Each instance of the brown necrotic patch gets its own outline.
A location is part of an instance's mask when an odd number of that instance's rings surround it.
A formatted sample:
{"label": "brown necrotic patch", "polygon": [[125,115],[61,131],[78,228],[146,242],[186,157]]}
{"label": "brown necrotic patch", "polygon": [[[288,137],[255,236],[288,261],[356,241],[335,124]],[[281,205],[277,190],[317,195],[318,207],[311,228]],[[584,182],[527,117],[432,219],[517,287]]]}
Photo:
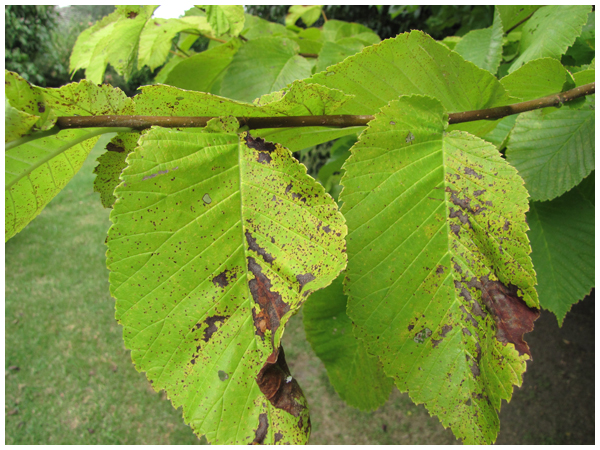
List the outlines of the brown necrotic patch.
{"label": "brown necrotic patch", "polygon": [[499,281],[485,281],[482,287],[482,299],[487,308],[494,319],[497,328],[496,339],[505,344],[509,342],[513,344],[520,355],[527,354],[532,360],[530,350],[526,342],[523,338],[524,334],[533,330],[534,326],[534,321],[539,317],[540,313],[538,309],[529,307],[517,294],[518,288],[514,286],[507,287]]}
{"label": "brown necrotic patch", "polygon": [[226,270],[222,272],[213,278],[212,281],[214,285],[220,287],[220,288],[224,288],[228,286],[232,280],[236,278],[236,274],[231,271],[226,269]]}
{"label": "brown necrotic patch", "polygon": [[299,402],[305,397],[299,385],[291,375],[285,359],[283,348],[281,347],[271,355],[257,376],[256,381],[261,391],[273,406],[286,411],[295,417],[299,417],[306,407]]}
{"label": "brown necrotic patch", "polygon": [[255,432],[255,438],[252,443],[256,445],[259,444],[263,444],[265,439],[267,435],[269,425],[268,421],[268,417],[266,413],[261,413],[259,416],[259,424]]}
{"label": "brown necrotic patch", "polygon": [[268,277],[262,272],[262,268],[252,257],[248,257],[248,270],[253,273],[255,278],[249,281],[248,285],[252,296],[255,302],[259,305],[260,309],[258,313],[253,309],[254,324],[256,328],[256,334],[264,338],[264,334],[266,330],[270,330],[272,342],[274,342],[275,333],[279,326],[281,318],[290,310],[290,306],[284,302],[280,294],[272,290],[272,284]]}
{"label": "brown necrotic patch", "polygon": [[247,132],[245,139],[246,145],[250,148],[254,149],[258,151],[257,160],[260,163],[265,164],[269,164],[272,160],[270,153],[277,149],[274,143],[266,141],[260,137],[254,138]]}
{"label": "brown necrotic patch", "polygon": [[304,286],[311,281],[315,280],[315,279],[314,275],[310,273],[305,273],[307,274],[296,275],[296,278],[298,282],[300,287],[299,292],[301,292]]}
{"label": "brown necrotic patch", "polygon": [[203,321],[196,324],[194,328],[199,329],[203,326],[203,324],[207,325],[204,331],[204,334],[202,338],[203,342],[208,342],[212,336],[218,329],[216,324],[219,322],[223,323],[229,316],[214,315],[207,318]]}
{"label": "brown necrotic patch", "polygon": [[254,251],[260,255],[267,263],[271,264],[275,259],[275,258],[264,249],[258,245],[256,239],[251,235],[249,231],[246,231],[245,234],[249,249]]}

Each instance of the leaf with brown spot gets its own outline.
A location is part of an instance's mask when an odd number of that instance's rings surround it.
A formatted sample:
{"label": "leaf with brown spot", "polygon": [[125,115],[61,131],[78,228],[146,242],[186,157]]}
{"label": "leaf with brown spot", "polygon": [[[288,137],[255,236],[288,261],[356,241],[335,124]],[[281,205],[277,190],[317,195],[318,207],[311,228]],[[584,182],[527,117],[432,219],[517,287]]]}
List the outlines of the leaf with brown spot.
{"label": "leaf with brown spot", "polygon": [[[355,331],[369,353],[379,357],[386,375],[394,378],[398,388],[409,393],[415,403],[421,403],[466,443],[492,443],[498,432],[498,413],[502,400],[510,400],[514,385],[520,385],[529,355],[523,353],[516,331],[527,327],[526,323],[508,322],[507,316],[501,316],[500,329],[504,339],[517,342],[517,349],[496,339],[497,327],[493,315],[486,313],[481,291],[490,279],[497,279],[505,285],[518,286],[519,295],[529,307],[537,307],[536,280],[530,256],[531,251],[526,233],[527,193],[516,170],[505,161],[494,146],[465,132],[447,132],[447,114],[439,100],[421,96],[405,96],[384,106],[351,150],[352,155],[344,165],[342,210],[349,224],[348,257],[345,288],[348,295],[348,315],[356,326]],[[410,130],[415,139],[409,144],[404,138]]]}
{"label": "leaf with brown spot", "polygon": [[[116,297],[117,318],[123,326],[124,340],[139,371],[145,371],[156,390],[165,389],[175,408],[182,406],[184,419],[197,434],[216,444],[278,443],[306,444],[310,430],[307,400],[287,367],[280,344],[287,321],[300,308],[309,292],[327,286],[345,266],[345,223],[333,200],[284,147],[269,143],[269,152],[245,134],[239,135],[200,130],[182,131],[154,128],[143,134],[136,149],[127,157],[128,164],[115,191],[117,200],[112,211],[107,251],[112,295]],[[262,152],[271,158],[267,165],[257,161]],[[306,202],[296,200],[291,194],[301,195]],[[150,176],[169,170],[168,175]]]}

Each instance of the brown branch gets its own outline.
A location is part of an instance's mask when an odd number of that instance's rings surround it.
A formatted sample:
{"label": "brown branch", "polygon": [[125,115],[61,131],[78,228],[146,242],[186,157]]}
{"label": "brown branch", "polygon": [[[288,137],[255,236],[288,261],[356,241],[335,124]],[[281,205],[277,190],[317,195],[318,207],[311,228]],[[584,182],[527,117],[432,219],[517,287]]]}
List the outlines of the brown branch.
{"label": "brown branch", "polygon": [[319,55],[318,54],[310,53],[299,53],[299,55],[304,57],[307,58],[318,58]]}
{"label": "brown branch", "polygon": [[[140,130],[154,126],[177,128],[198,127],[204,127],[212,117],[154,116],[142,116],[108,115],[106,116],[80,116],[58,117],[56,124],[60,129],[98,127],[126,127]],[[454,124],[482,120],[496,120],[506,116],[547,107],[557,106],[570,101],[595,93],[595,83],[590,83],[562,93],[555,94],[541,98],[515,104],[480,110],[453,113],[449,113],[449,123]],[[323,115],[319,116],[252,117],[237,117],[240,126],[246,126],[250,129],[301,127],[323,126],[336,128],[340,127],[365,126],[376,116],[370,115]]]}
{"label": "brown branch", "polygon": [[595,83],[591,83],[560,93],[551,95],[537,99],[509,105],[487,109],[463,112],[449,114],[449,124],[453,124],[481,120],[496,120],[511,115],[543,108],[561,105],[564,103],[595,93]]}

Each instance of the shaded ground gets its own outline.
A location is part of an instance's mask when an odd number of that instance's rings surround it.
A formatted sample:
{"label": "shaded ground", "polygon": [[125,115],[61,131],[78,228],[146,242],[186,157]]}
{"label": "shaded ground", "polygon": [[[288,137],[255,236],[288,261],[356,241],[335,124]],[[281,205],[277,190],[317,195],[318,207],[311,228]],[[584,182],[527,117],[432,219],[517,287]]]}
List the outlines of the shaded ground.
{"label": "shaded ground", "polygon": [[[104,258],[109,211],[102,208],[91,187],[93,160],[101,153],[96,149],[82,171],[62,193],[25,230],[6,243],[5,270],[5,444],[193,444],[199,442],[181,418],[181,411],[174,410],[164,395],[153,392],[143,374],[136,373],[121,338],[121,330],[114,320],[114,301],[109,294]],[[594,438],[594,298],[588,298],[573,308],[560,330],[553,315],[544,312],[537,322],[535,331],[527,336],[534,358],[529,364],[522,389],[516,389],[511,404],[502,404],[499,444],[593,444]],[[394,390],[388,402],[376,412],[366,413],[344,405],[329,382],[324,367],[305,340],[300,314],[292,318],[284,337],[287,361],[309,400],[313,427],[310,444],[457,444],[452,432],[443,428],[437,418],[431,418],[423,406],[414,406],[406,395]]]}

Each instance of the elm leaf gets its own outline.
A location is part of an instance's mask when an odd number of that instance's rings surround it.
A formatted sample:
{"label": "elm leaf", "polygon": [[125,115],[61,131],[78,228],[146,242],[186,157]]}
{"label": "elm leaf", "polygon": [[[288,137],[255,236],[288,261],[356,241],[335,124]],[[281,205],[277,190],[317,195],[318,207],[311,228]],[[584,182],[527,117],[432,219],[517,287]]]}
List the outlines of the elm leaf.
{"label": "elm leaf", "polygon": [[533,200],[549,200],[559,196],[581,182],[595,167],[595,110],[575,110],[564,108],[549,112],[538,110],[520,114],[509,137],[506,154],[507,159],[520,173]]}
{"label": "elm leaf", "polygon": [[594,171],[580,183],[580,184],[561,196],[549,202],[532,202],[526,218],[531,229],[528,233],[532,248],[531,255],[538,280],[538,289],[541,307],[554,312],[561,327],[566,314],[575,302],[580,301],[595,285],[595,255],[594,246],[595,232]]}
{"label": "elm leaf", "polygon": [[502,399],[510,400],[513,384],[520,385],[529,354],[518,338],[533,326],[526,320],[508,333],[500,308],[489,309],[482,297],[490,295],[490,282],[504,286],[512,300],[530,308],[538,308],[535,279],[526,232],[527,193],[515,169],[504,160],[494,146],[465,132],[446,132],[447,116],[441,103],[434,99],[418,96],[404,96],[384,107],[361,135],[344,166],[343,189],[340,198],[349,230],[347,241],[348,261],[345,283],[349,317],[354,322],[356,335],[363,340],[369,353],[378,355],[388,376],[393,377],[399,390],[408,392],[415,403],[422,403],[465,443],[490,443],[495,440],[499,427],[498,414]]}
{"label": "elm leaf", "polygon": [[112,295],[116,298],[116,317],[123,326],[124,341],[138,370],[144,371],[156,390],[165,389],[175,408],[183,406],[184,419],[198,435],[205,435],[210,444],[259,443],[306,443],[310,430],[307,403],[299,386],[288,369],[280,342],[288,318],[296,313],[310,292],[328,286],[345,266],[345,223],[333,200],[284,147],[247,134],[209,133],[197,130],[183,132],[155,127],[143,134],[135,151],[128,156],[128,164],[115,191],[117,200],[111,213],[112,226],[109,231],[107,260]]}
{"label": "elm leaf", "polygon": [[317,355],[325,365],[330,381],[342,399],[351,406],[364,410],[375,410],[386,402],[393,387],[393,380],[385,375],[377,357],[367,353],[364,343],[354,336],[352,323],[346,312],[347,297],[343,292],[343,274],[329,286],[310,295],[303,309],[303,320],[307,339]]}
{"label": "elm leaf", "polygon": [[497,8],[494,14],[493,26],[483,29],[469,31],[455,46],[453,49],[467,60],[472,62],[477,66],[488,71],[493,74],[496,74],[502,58],[502,42],[503,34],[502,21]]}
{"label": "elm leaf", "polygon": [[510,74],[527,62],[539,58],[550,57],[558,60],[575,41],[580,34],[587,21],[591,6],[581,5],[552,5],[539,8],[523,26],[520,48],[520,54],[514,61],[508,70]]}

